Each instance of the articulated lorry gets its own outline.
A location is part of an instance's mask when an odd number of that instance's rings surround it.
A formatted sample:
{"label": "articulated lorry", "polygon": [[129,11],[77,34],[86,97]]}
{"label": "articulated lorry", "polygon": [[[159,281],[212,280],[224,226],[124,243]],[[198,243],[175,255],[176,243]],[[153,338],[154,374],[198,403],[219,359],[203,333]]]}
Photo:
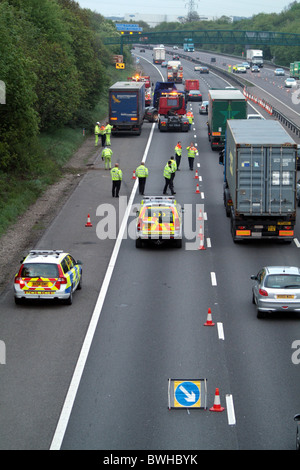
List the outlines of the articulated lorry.
{"label": "articulated lorry", "polygon": [[249,49],[246,52],[246,58],[250,65],[251,66],[256,65],[261,68],[263,67],[263,50]]}
{"label": "articulated lorry", "polygon": [[233,89],[220,89],[216,90],[209,90],[208,95],[209,100],[208,113],[208,120],[207,124],[208,132],[208,138],[211,144],[212,150],[217,149],[219,150],[224,148],[225,142],[226,125],[227,119],[247,119],[247,102],[243,94],[239,90]]}
{"label": "articulated lorry", "polygon": [[290,77],[297,79],[299,79],[300,77],[300,63],[299,61],[295,61],[297,62],[290,63]]}
{"label": "articulated lorry", "polygon": [[167,70],[167,81],[169,82],[182,83],[183,81],[183,67],[180,61],[174,60],[172,61],[168,61]]}
{"label": "articulated lorry", "polygon": [[184,41],[183,48],[185,52],[194,52],[194,46],[193,39],[191,38],[185,38]]}
{"label": "articulated lorry", "polygon": [[231,232],[234,243],[240,240],[258,239],[283,240],[290,242],[294,236],[294,228],[296,221],[296,188],[297,172],[296,167],[297,145],[278,121],[270,120],[243,120],[228,120],[227,125],[224,170],[224,203],[227,216],[231,218]]}
{"label": "articulated lorry", "polygon": [[174,82],[156,82],[153,99],[153,106],[146,109],[145,119],[151,122],[158,122],[158,127],[161,132],[166,131],[180,131],[187,132],[189,129],[189,122],[186,113],[186,104],[184,92],[178,91]]}
{"label": "articulated lorry", "polygon": [[166,60],[166,51],[164,47],[154,47],[153,50],[153,63],[157,64],[161,64],[162,62]]}
{"label": "articulated lorry", "polygon": [[109,123],[113,126],[112,130],[112,134],[115,135],[119,133],[130,133],[140,135],[141,133],[145,111],[145,82],[121,81],[116,83],[109,88]]}

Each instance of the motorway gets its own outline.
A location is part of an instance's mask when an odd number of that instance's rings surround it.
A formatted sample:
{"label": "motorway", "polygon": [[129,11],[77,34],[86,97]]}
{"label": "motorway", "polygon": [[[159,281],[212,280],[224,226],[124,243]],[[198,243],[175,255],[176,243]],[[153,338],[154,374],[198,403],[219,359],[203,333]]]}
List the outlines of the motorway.
{"label": "motorway", "polygon": [[[0,400],[0,449],[125,450],[255,450],[293,450],[295,446],[295,424],[292,417],[300,411],[299,377],[300,365],[292,361],[293,343],[300,338],[299,315],[274,315],[259,321],[252,301],[250,277],[264,265],[275,264],[293,265],[299,261],[300,224],[296,225],[295,241],[289,245],[263,242],[234,244],[230,232],[230,222],[225,213],[223,202],[222,166],[218,164],[218,153],[211,150],[207,136],[206,117],[198,113],[198,103],[191,103],[195,118],[191,131],[182,134],[160,133],[156,124],[145,123],[141,136],[112,137],[113,162],[118,161],[124,174],[119,200],[111,199],[111,180],[101,160],[96,161],[93,169],[86,174],[35,248],[65,249],[83,261],[84,282],[82,291],[76,292],[71,306],[46,304],[19,306],[14,305],[11,284],[0,297],[0,339],[6,343],[7,361],[0,368],[1,393]],[[194,140],[200,152],[196,160],[199,181],[189,169],[185,151],[174,182],[177,201],[185,207],[184,220],[185,242],[182,249],[169,247],[136,249],[131,233],[136,205],[140,202],[132,172],[144,158],[149,169],[146,195],[161,195],[163,186],[163,168],[179,139],[184,149]],[[216,387],[220,389],[220,399],[225,411],[217,413],[202,409],[168,409],[168,382],[169,378],[181,380],[207,379],[207,407],[213,407]],[[200,78],[203,99],[207,98],[208,89],[227,86],[223,79],[213,73],[198,76],[193,63],[183,61],[185,78]],[[259,86],[294,109],[286,91],[279,86],[283,77],[273,77],[277,87],[262,78],[270,72],[266,67],[261,73]],[[151,51],[136,52],[140,63],[153,82],[166,76],[166,70],[152,64]],[[199,250],[199,227],[204,230],[205,250]],[[212,313],[213,327],[204,326],[209,308]],[[91,214],[92,228],[85,227],[87,213]],[[109,227],[113,233],[110,239],[104,236]],[[107,226],[104,220],[107,213],[112,214]],[[200,194],[196,193],[196,182],[200,185]],[[201,209],[204,220],[197,220]],[[298,119],[295,107],[294,122]]]}

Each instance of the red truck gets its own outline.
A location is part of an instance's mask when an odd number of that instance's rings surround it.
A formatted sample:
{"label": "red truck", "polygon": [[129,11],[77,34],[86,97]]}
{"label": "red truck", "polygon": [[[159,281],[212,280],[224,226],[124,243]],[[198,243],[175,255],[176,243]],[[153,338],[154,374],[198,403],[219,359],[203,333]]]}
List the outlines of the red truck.
{"label": "red truck", "polygon": [[189,92],[191,90],[200,90],[199,80],[197,79],[186,79],[185,82],[185,86],[184,90],[187,92]]}

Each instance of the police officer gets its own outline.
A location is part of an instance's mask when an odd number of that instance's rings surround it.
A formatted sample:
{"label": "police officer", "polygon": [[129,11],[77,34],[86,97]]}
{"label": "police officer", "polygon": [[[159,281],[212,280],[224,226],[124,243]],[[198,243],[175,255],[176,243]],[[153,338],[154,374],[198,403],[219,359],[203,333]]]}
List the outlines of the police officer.
{"label": "police officer", "polygon": [[95,126],[94,132],[95,136],[95,146],[98,146],[98,142],[100,130],[100,122],[97,122]]}
{"label": "police officer", "polygon": [[111,169],[112,185],[112,196],[118,198],[121,185],[122,177],[122,171],[119,167],[118,163],[116,163],[114,167]]}
{"label": "police officer", "polygon": [[171,176],[173,182],[174,180],[177,169],[177,166],[174,156],[172,156],[170,157],[172,169],[172,174]]}
{"label": "police officer", "polygon": [[144,162],[141,162],[141,165],[137,167],[135,173],[139,180],[139,193],[140,195],[144,195],[144,194],[146,179],[148,176],[148,169],[145,165]]}
{"label": "police officer", "polygon": [[110,170],[111,168],[111,159],[113,152],[110,147],[106,147],[105,145],[105,147],[102,151],[102,155],[101,153],[102,158],[105,162],[105,170],[108,169]]}
{"label": "police officer", "polygon": [[170,188],[172,196],[173,195],[177,193],[174,190],[172,176],[171,178],[172,172],[172,162],[173,161],[169,160],[164,169],[165,186],[164,187],[163,192],[164,196],[167,192],[168,187]]}
{"label": "police officer", "polygon": [[196,147],[195,147],[193,142],[191,142],[190,146],[187,147],[188,153],[188,157],[189,167],[192,172],[193,169],[195,156],[198,155],[198,151]]}
{"label": "police officer", "polygon": [[181,143],[179,140],[177,144],[175,147],[175,155],[177,167],[177,171],[180,171],[179,167],[180,165],[182,153],[182,148]]}
{"label": "police officer", "polygon": [[107,122],[105,128],[105,133],[106,137],[105,144],[106,146],[110,146],[111,144],[111,131],[113,127],[113,126],[108,123],[110,122]]}

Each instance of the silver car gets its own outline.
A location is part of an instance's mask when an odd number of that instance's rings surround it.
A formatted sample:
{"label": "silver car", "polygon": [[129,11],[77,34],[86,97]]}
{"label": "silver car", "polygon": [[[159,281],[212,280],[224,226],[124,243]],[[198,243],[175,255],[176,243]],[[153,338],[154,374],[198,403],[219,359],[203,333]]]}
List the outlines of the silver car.
{"label": "silver car", "polygon": [[252,287],[253,301],[257,308],[257,318],[263,318],[266,313],[278,311],[283,312],[300,312],[300,270],[298,267],[280,266],[268,266],[261,269],[256,276],[252,274],[251,279],[255,281]]}

